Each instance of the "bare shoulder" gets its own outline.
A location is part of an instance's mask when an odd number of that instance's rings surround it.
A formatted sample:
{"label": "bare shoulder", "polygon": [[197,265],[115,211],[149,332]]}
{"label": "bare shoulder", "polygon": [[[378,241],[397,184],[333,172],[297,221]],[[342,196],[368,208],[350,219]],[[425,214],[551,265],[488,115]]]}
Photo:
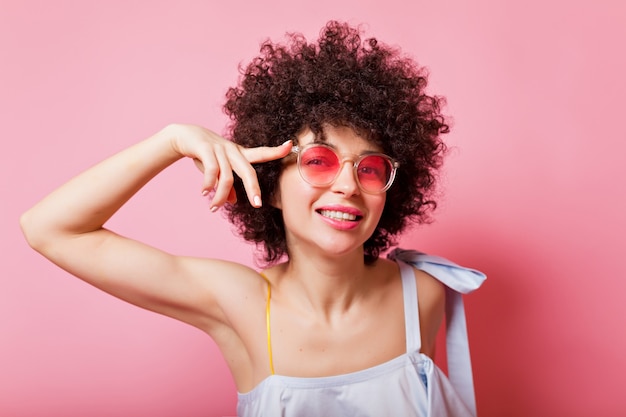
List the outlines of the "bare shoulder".
{"label": "bare shoulder", "polygon": [[437,335],[444,319],[445,311],[445,285],[440,281],[431,275],[423,271],[413,268],[417,285],[421,338],[422,336],[422,352],[431,357],[434,357]]}
{"label": "bare shoulder", "polygon": [[423,271],[414,268],[414,271],[418,288],[418,294],[419,304],[424,307],[433,308],[439,308],[443,309],[445,302],[445,285],[440,281],[431,275]]}
{"label": "bare shoulder", "polygon": [[[421,270],[412,267],[414,273],[418,290],[418,298],[420,306],[428,309],[440,307],[443,309],[445,301],[445,285],[431,275]],[[394,272],[398,269],[396,262],[381,258],[377,261],[376,265],[380,267],[383,275],[389,276],[393,276]]]}

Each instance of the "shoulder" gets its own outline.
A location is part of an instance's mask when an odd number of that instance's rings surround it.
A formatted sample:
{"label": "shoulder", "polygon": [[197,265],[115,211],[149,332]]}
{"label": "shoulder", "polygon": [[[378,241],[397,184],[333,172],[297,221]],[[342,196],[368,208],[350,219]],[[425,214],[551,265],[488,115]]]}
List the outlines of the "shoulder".
{"label": "shoulder", "polygon": [[[443,313],[445,306],[445,285],[438,279],[423,270],[411,265],[411,269],[415,278],[417,289],[418,301],[420,313],[420,317],[429,316],[433,314],[438,316]],[[386,276],[398,275],[398,263],[387,259],[379,259],[377,263]]]}
{"label": "shoulder", "polygon": [[430,357],[434,357],[434,353],[437,336],[445,315],[446,295],[446,287],[442,282],[433,276],[426,272],[413,266],[412,271],[414,275],[417,289],[418,309],[422,345],[421,352]]}
{"label": "shoulder", "polygon": [[413,268],[418,290],[418,299],[420,306],[436,308],[437,307],[443,308],[443,304],[445,303],[445,285],[439,280],[425,271],[419,269]]}

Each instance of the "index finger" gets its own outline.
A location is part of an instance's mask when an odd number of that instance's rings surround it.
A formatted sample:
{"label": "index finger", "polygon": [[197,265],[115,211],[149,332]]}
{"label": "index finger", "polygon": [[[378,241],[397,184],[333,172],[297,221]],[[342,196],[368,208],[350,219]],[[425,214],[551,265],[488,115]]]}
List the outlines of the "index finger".
{"label": "index finger", "polygon": [[260,163],[280,159],[288,155],[291,151],[293,144],[290,139],[282,144],[274,147],[264,146],[249,148],[241,148],[241,152],[250,163]]}
{"label": "index finger", "polygon": [[255,207],[260,207],[262,203],[260,188],[256,172],[251,164],[256,163],[266,162],[283,158],[291,151],[292,145],[292,141],[288,141],[277,147],[266,147],[266,146],[251,148],[239,148],[241,154],[248,163],[244,163],[238,158],[232,161],[232,168],[242,180],[249,201]]}

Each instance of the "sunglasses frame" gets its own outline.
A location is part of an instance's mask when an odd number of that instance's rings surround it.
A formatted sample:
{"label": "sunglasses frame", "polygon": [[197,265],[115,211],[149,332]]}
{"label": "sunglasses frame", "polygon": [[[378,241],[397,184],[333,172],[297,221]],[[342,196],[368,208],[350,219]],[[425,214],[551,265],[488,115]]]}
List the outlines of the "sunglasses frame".
{"label": "sunglasses frame", "polygon": [[[349,157],[338,153],[336,149],[326,144],[313,142],[303,146],[293,145],[291,153],[297,155],[297,165],[300,176],[304,181],[313,186],[320,187],[331,185],[335,182],[341,171],[346,161],[352,162],[353,171],[354,177],[361,191],[370,194],[381,194],[387,191],[393,184],[397,170],[400,164],[388,155],[381,153],[372,152],[359,155],[352,155]],[[304,151],[316,147],[322,147],[328,149],[336,155],[339,162],[339,167],[336,173],[332,179],[325,183],[315,183],[310,181],[303,173],[301,165],[301,156]],[[389,162],[391,169],[389,178],[385,186],[381,190],[375,191],[365,189],[362,185],[358,175],[358,166],[364,159],[371,156],[379,156]]]}

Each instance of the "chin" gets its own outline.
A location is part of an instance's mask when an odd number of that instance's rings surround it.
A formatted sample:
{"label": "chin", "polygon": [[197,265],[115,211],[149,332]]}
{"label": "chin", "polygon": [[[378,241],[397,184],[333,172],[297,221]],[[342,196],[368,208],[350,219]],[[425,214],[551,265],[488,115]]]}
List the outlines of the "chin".
{"label": "chin", "polygon": [[324,253],[334,257],[344,256],[348,256],[352,254],[358,253],[362,255],[364,251],[363,244],[354,246],[356,245],[341,244],[337,242],[328,242],[330,243],[320,245],[320,247]]}

